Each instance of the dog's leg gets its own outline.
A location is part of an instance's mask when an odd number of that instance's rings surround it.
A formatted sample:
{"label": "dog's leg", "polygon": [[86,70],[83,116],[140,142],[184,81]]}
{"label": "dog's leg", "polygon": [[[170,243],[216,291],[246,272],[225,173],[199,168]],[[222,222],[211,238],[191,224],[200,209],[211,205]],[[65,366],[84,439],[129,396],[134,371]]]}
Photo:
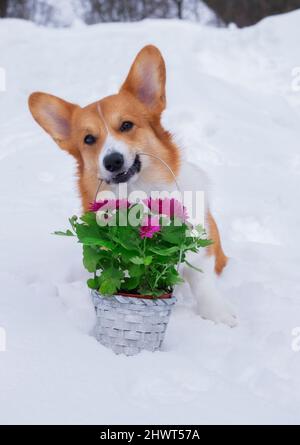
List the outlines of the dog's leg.
{"label": "dog's leg", "polygon": [[187,266],[184,269],[183,274],[185,279],[189,284],[197,304],[197,311],[203,318],[212,320],[217,323],[224,323],[231,327],[237,326],[237,318],[231,305],[223,298],[218,289],[216,281],[218,278],[216,275],[214,270],[215,266],[214,258],[208,256],[206,252],[199,252],[201,253],[191,255],[188,259],[190,263],[203,271],[202,273]]}
{"label": "dog's leg", "polygon": [[228,259],[224,253],[221,243],[219,231],[216,223],[211,213],[208,211],[207,215],[207,219],[208,231],[209,239],[213,239],[213,244],[207,248],[207,253],[210,257],[212,254],[215,258],[215,271],[219,276],[223,270],[227,263]]}
{"label": "dog's leg", "polygon": [[217,278],[216,274],[220,275],[228,260],[222,249],[220,236],[217,225],[210,212],[208,212],[207,217],[208,233],[208,237],[215,242],[205,250],[193,255],[190,262],[203,271],[203,273],[198,272],[190,268],[185,268],[184,274],[196,299],[198,312],[203,318],[209,319],[218,323],[221,322],[233,327],[237,324],[237,318],[231,305],[223,298],[218,289],[217,284]]}

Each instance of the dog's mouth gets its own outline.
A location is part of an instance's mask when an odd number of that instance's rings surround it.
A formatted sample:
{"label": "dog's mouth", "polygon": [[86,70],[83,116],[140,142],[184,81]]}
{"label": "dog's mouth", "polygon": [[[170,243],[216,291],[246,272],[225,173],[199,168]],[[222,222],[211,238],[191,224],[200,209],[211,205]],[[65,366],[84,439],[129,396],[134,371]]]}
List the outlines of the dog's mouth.
{"label": "dog's mouth", "polygon": [[122,171],[115,175],[110,179],[109,183],[113,183],[116,184],[128,182],[134,175],[140,172],[141,168],[141,161],[139,155],[136,155],[135,159],[133,163],[129,168],[129,169]]}

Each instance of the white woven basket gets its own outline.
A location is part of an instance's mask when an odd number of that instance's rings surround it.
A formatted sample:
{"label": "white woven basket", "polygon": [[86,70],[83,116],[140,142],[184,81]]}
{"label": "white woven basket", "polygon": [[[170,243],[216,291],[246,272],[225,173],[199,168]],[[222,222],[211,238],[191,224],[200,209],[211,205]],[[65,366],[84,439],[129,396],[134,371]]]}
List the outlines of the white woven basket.
{"label": "white woven basket", "polygon": [[93,289],[91,293],[97,316],[97,321],[95,331],[96,337],[99,342],[105,346],[111,349],[117,354],[123,353],[128,356],[137,354],[143,350],[156,351],[161,347],[165,334],[171,311],[176,300],[174,297],[163,299],[146,299],[131,297],[125,297],[117,295],[111,296],[103,296]]}

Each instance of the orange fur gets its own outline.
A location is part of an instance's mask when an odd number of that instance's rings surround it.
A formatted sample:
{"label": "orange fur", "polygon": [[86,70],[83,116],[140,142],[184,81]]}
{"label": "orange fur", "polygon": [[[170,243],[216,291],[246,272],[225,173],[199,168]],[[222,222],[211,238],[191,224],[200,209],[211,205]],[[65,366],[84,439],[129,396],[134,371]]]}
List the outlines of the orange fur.
{"label": "orange fur", "polygon": [[207,220],[208,224],[208,237],[214,241],[214,243],[210,245],[207,249],[208,255],[215,255],[215,271],[219,276],[222,272],[227,263],[228,259],[224,253],[222,248],[220,236],[218,228],[216,223],[213,217],[208,210]]}

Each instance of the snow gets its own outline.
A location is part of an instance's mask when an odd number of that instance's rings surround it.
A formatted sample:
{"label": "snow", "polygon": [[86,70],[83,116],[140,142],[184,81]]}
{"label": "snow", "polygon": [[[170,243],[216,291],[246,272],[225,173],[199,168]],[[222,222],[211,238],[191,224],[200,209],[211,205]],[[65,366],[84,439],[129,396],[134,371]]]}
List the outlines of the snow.
{"label": "snow", "polygon": [[[42,28],[28,22],[10,19],[0,21],[0,66],[6,70],[6,91],[0,93],[0,205],[2,212],[0,223],[0,328],[6,335],[6,352],[0,352],[0,423],[64,423],[73,424],[168,423],[172,424],[257,423],[299,423],[300,397],[300,354],[293,350],[295,328],[300,325],[299,245],[300,135],[300,93],[292,89],[293,70],[299,61],[300,11],[270,18],[253,27],[221,29],[174,21],[146,21],[132,24],[108,24],[57,30]],[[52,231],[67,228],[67,217],[79,212],[80,204],[76,190],[73,163],[34,122],[27,108],[27,96],[35,90],[45,91],[84,105],[116,91],[126,74],[136,52],[148,42],[160,47],[166,59],[168,72],[168,109],[164,116],[165,125],[172,130],[185,149],[187,158],[206,170],[214,184],[213,212],[220,226],[225,251],[232,258],[219,284],[225,297],[235,305],[240,319],[239,326],[233,329],[204,320],[195,314],[193,304],[183,288],[169,326],[163,350],[156,353],[144,352],[132,358],[117,356],[97,343],[90,333],[95,319],[85,281],[87,276],[81,263],[81,248],[72,240],[52,236]]]}

